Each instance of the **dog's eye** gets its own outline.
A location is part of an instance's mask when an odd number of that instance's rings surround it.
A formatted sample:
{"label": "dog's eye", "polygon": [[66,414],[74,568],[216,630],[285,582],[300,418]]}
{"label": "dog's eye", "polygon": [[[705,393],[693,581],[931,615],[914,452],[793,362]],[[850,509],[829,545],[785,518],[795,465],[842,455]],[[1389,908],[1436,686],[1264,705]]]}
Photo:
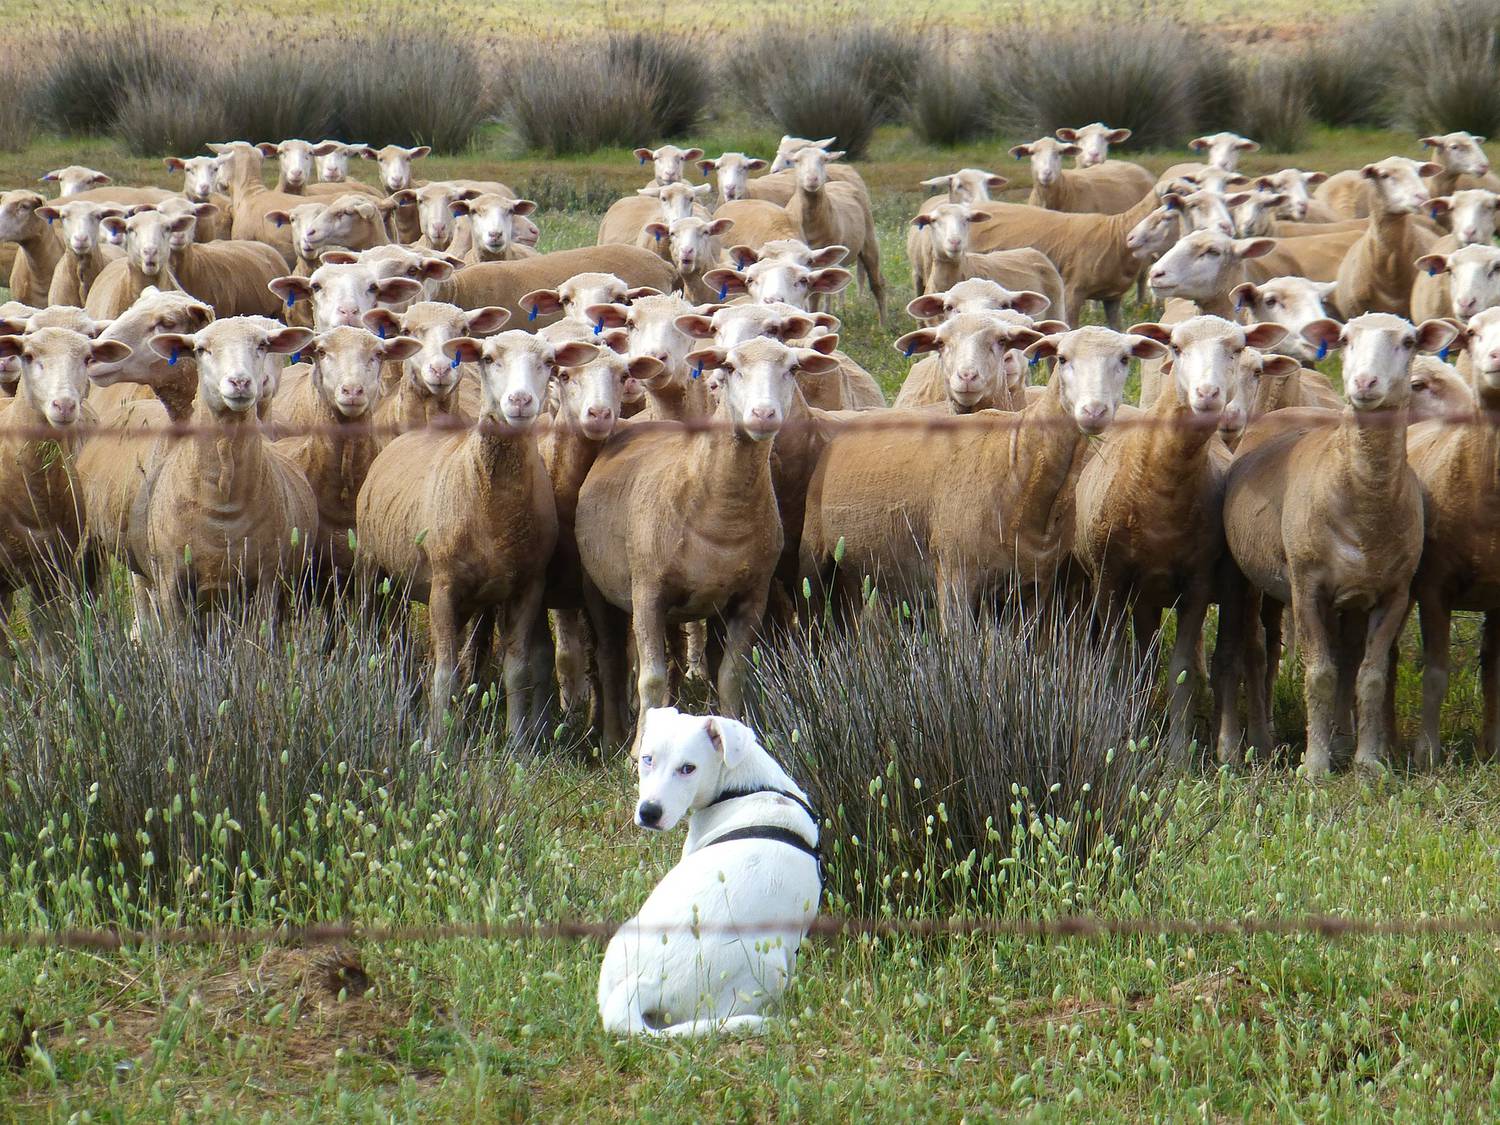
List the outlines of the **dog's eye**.
{"label": "dog's eye", "polygon": [[696,765],[691,763],[687,763],[681,766],[680,766],[678,771],[680,775],[685,776],[693,774],[696,770]]}
{"label": "dog's eye", "polygon": [[644,755],[640,758],[639,763],[640,767],[643,771],[651,768],[653,760],[651,755]]}

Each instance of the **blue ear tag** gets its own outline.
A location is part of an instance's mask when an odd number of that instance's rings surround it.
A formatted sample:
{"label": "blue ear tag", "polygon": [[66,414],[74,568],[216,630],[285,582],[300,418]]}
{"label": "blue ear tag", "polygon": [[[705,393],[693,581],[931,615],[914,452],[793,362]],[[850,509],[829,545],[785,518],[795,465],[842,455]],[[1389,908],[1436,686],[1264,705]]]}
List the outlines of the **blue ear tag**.
{"label": "blue ear tag", "polygon": [[54,219],[51,217],[47,217],[45,221],[49,226],[53,225]]}
{"label": "blue ear tag", "polygon": [[904,350],[903,354],[904,358],[909,358],[915,353],[915,345],[909,344]]}
{"label": "blue ear tag", "polygon": [[1326,341],[1319,341],[1318,351],[1316,356],[1316,360],[1320,361],[1326,357],[1328,350],[1328,346]]}
{"label": "blue ear tag", "polygon": [[691,372],[691,377],[696,380],[701,376],[703,370],[703,366],[701,363],[695,366]]}
{"label": "blue ear tag", "polygon": [[661,236],[660,232],[653,232],[653,237],[655,241],[659,243],[661,240]]}
{"label": "blue ear tag", "polygon": [[1450,345],[1446,345],[1440,350],[1439,357],[1441,361],[1446,362],[1448,358],[1450,350]]}
{"label": "blue ear tag", "polygon": [[727,300],[727,282],[721,285],[718,295],[718,301],[723,302]]}
{"label": "blue ear tag", "polygon": [[377,328],[377,332],[378,338],[384,340],[386,337],[385,327],[381,323]]}
{"label": "blue ear tag", "polygon": [[1434,268],[1429,268],[1426,272],[1429,277],[1436,276],[1438,271]]}
{"label": "blue ear tag", "polygon": [[1440,212],[1439,209],[1434,207],[1430,212],[1431,218],[1436,221],[1439,217]]}
{"label": "blue ear tag", "polygon": [[1032,356],[1028,358],[1028,367],[1035,367],[1040,363],[1040,356]]}
{"label": "blue ear tag", "polygon": [[294,364],[302,362],[302,353],[300,350],[292,355],[291,362]]}
{"label": "blue ear tag", "polygon": [[534,304],[531,308],[528,317],[528,321],[532,321],[536,320],[538,316],[539,306]]}
{"label": "blue ear tag", "polygon": [[295,293],[289,293],[286,298],[286,307],[290,308],[294,306],[296,298]]}
{"label": "blue ear tag", "polygon": [[461,361],[458,355],[455,354],[451,361],[451,369],[458,369],[461,365]]}
{"label": "blue ear tag", "polygon": [[598,336],[602,333],[603,329],[602,319],[594,323],[593,328],[593,335]]}
{"label": "blue ear tag", "polygon": [[175,346],[174,346],[168,359],[168,366],[174,366],[178,363],[179,355],[179,349]]}
{"label": "blue ear tag", "polygon": [[644,166],[647,161],[645,157],[639,157],[639,164]]}

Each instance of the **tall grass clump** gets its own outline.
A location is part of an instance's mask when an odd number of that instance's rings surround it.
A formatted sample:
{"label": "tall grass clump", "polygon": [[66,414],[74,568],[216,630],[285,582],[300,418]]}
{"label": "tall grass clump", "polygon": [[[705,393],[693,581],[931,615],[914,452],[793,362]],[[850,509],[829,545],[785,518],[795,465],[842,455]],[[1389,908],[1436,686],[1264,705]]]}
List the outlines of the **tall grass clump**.
{"label": "tall grass clump", "polygon": [[505,107],[504,113],[522,146],[554,154],[589,152],[603,147],[651,145],[662,139],[683,135],[702,119],[708,107],[710,84],[706,69],[687,46],[678,46],[662,35],[618,35],[582,42],[561,42],[516,55],[499,97]]}
{"label": "tall grass clump", "polygon": [[910,94],[911,127],[918,137],[928,144],[950,146],[972,139],[984,131],[986,124],[986,102],[971,64],[952,57],[946,50],[924,53],[914,73]]}
{"label": "tall grass clump", "polygon": [[[41,657],[30,639],[0,638],[0,776],[5,814],[0,820],[0,868],[16,902],[36,903],[28,926],[82,914],[92,923],[148,924],[167,916],[180,923],[230,924],[242,916],[341,918],[398,906],[397,892],[416,910],[463,896],[457,869],[464,853],[524,861],[522,822],[514,816],[519,764],[506,747],[498,706],[487,696],[474,698],[469,716],[431,747],[424,746],[425,711],[419,679],[424,661],[403,636],[388,637],[364,626],[356,612],[325,619],[310,609],[281,624],[258,612],[235,624],[210,628],[201,643],[173,632],[134,642],[127,614],[78,600],[64,620],[59,657]],[[477,888],[494,870],[468,872]]]}
{"label": "tall grass clump", "polygon": [[1372,17],[1372,35],[1378,35],[1384,61],[1395,69],[1395,118],[1402,124],[1419,132],[1444,132],[1464,130],[1488,136],[1500,131],[1500,4],[1492,0],[1441,0],[1433,4],[1417,6],[1390,4]]}
{"label": "tall grass clump", "polygon": [[1071,882],[1078,889],[1131,875],[1151,851],[1182,761],[1157,746],[1161,728],[1153,702],[1153,672],[1123,652],[1089,642],[1086,623],[1059,615],[1003,613],[978,622],[966,617],[944,626],[925,608],[894,610],[875,602],[856,628],[817,638],[797,637],[759,652],[754,706],[758,728],[807,789],[827,823],[824,842],[832,907],[866,914],[997,909],[1022,884]]}
{"label": "tall grass clump", "polygon": [[204,145],[231,137],[251,135],[235,129],[232,124],[235,119],[225,102],[215,98],[201,98],[185,101],[173,88],[152,83],[127,93],[118,108],[113,129],[131,153],[140,156],[191,154],[201,151]]}
{"label": "tall grass clump", "polygon": [[1365,26],[1352,24],[1342,27],[1339,33],[1320,37],[1317,43],[1294,55],[1294,65],[1306,97],[1311,117],[1320,124],[1331,127],[1374,126],[1385,124],[1389,118],[1387,68],[1371,65],[1371,52],[1375,45]]}
{"label": "tall grass clump", "polygon": [[864,156],[875,129],[904,115],[923,49],[921,37],[895,32],[867,22],[818,27],[802,23],[761,25],[734,46],[726,64],[730,81],[742,103],[771,117],[786,134],[816,139],[830,137],[852,159]]}
{"label": "tall grass clump", "polygon": [[330,59],[337,82],[336,117],[331,130],[334,135],[378,146],[389,144],[429,145],[438,153],[459,153],[469,148],[490,111],[480,60],[468,39],[448,30],[397,19],[346,42],[332,44]]}
{"label": "tall grass clump", "polygon": [[333,133],[342,91],[342,72],[348,65],[333,58],[325,44],[285,42],[266,51],[247,51],[225,61],[215,75],[213,100],[228,119],[224,136],[259,142],[277,142],[294,137],[317,141]]}
{"label": "tall grass clump", "polygon": [[17,152],[26,148],[35,136],[37,123],[37,94],[36,83],[30,76],[30,70],[17,56],[14,50],[0,56],[10,77],[6,98],[0,100],[0,151]]}
{"label": "tall grass clump", "polygon": [[1217,124],[1227,110],[1221,52],[1197,32],[1170,20],[1110,16],[1093,22],[1029,24],[999,34],[985,52],[981,75],[996,126],[1006,134],[1028,138],[1050,134],[1057,128],[1099,121],[1133,130],[1132,145],[1146,149],[1178,147],[1200,128]]}
{"label": "tall grass clump", "polygon": [[1311,125],[1310,101],[1301,70],[1294,61],[1280,56],[1266,55],[1241,65],[1236,71],[1237,87],[1234,120],[1236,131],[1259,142],[1266,151],[1283,153],[1301,148]]}
{"label": "tall grass clump", "polygon": [[149,17],[95,25],[73,25],[50,44],[38,47],[41,61],[35,92],[36,110],[49,127],[65,133],[107,133],[115,129],[123,103],[136,92],[147,89],[174,92],[185,100],[203,97],[204,65],[200,48],[186,32]]}

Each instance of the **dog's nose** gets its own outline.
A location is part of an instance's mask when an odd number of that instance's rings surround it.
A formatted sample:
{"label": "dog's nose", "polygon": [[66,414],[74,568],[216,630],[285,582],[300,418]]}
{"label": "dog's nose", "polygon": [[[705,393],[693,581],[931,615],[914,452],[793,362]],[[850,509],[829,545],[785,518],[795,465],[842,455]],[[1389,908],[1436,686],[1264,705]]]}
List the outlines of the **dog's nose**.
{"label": "dog's nose", "polygon": [[654,801],[643,801],[638,805],[637,814],[638,822],[643,826],[654,826],[660,823],[663,813],[661,805]]}

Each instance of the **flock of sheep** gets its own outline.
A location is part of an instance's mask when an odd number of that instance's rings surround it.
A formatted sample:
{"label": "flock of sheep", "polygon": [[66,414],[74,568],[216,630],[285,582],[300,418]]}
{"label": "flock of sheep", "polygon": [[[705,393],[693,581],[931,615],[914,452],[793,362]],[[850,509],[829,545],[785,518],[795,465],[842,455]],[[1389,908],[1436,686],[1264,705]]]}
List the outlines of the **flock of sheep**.
{"label": "flock of sheep", "polygon": [[[433,726],[456,691],[500,650],[509,727],[530,728],[555,704],[589,709],[607,745],[627,741],[632,713],[667,704],[685,672],[710,675],[722,712],[738,714],[751,647],[764,629],[855,620],[870,591],[936,584],[944,613],[971,612],[1000,590],[1091,606],[1102,629],[1130,621],[1143,655],[1172,607],[1179,623],[1168,661],[1172,722],[1186,734],[1205,674],[1211,681],[1221,761],[1270,747],[1269,692],[1283,649],[1283,608],[1305,665],[1309,774],[1327,772],[1336,727],[1353,731],[1360,765],[1386,762],[1393,736],[1393,653],[1412,598],[1419,604],[1424,652],[1421,763],[1438,762],[1452,610],[1485,610],[1483,752],[1500,750],[1500,596],[1500,512],[1487,502],[1500,471],[1500,251],[1493,241],[1498,188],[1476,136],[1424,137],[1431,161],[1396,156],[1330,177],[1294,169],[1248,178],[1236,166],[1255,142],[1224,132],[1192,142],[1202,159],[1157,175],[1108,154],[1129,132],[1095,124],[1012,149],[1034,172],[1027,204],[993,200],[1005,177],[970,168],[936,178],[908,233],[918,327],[894,342],[914,362],[894,405],[841,349],[830,301],[861,272],[885,324],[886,292],[867,185],[827,142],[784,138],[772,161],[668,146],[636,151],[652,182],[607,210],[596,247],[538,254],[535,206],[499,182],[414,180],[423,147],[231,142],[167,165],[184,175],[183,192],[120,186],[81,166],[51,172],[58,198],[23,189],[0,194],[0,240],[15,252],[0,338],[0,596],[29,590],[31,632],[49,644],[49,614],[117,559],[131,571],[138,625],[198,621],[215,609],[304,587],[323,599],[380,589],[428,607]],[[1121,301],[1138,284],[1167,300],[1163,320],[1120,331]],[[1341,350],[1342,396],[1310,364]],[[1203,653],[1204,619],[1217,603],[1221,620],[1210,669]],[[354,158],[378,162],[380,188],[348,177]],[[1108,326],[1079,326],[1087,302],[1102,301]],[[1123,402],[1131,371],[1141,371],[1140,405]]]}

